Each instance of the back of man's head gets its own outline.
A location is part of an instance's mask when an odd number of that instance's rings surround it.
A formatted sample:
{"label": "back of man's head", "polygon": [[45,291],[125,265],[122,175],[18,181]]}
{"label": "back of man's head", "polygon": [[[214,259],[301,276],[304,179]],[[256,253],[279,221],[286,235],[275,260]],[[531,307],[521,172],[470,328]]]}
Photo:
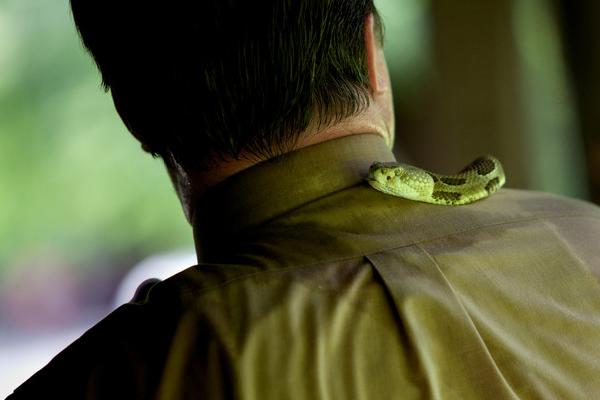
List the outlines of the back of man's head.
{"label": "back of man's head", "polygon": [[366,66],[363,33],[365,18],[370,12],[375,14],[376,26],[381,40],[381,24],[372,0],[282,0],[258,1],[236,0],[174,0],[167,2],[132,0],[71,0],[74,18],[85,45],[93,56],[101,72],[105,88],[111,91],[117,110],[130,131],[138,138],[147,151],[189,169],[203,168],[213,158],[238,157],[242,151],[263,159],[289,151],[301,133],[311,124],[325,126],[362,111],[369,103],[369,80]]}

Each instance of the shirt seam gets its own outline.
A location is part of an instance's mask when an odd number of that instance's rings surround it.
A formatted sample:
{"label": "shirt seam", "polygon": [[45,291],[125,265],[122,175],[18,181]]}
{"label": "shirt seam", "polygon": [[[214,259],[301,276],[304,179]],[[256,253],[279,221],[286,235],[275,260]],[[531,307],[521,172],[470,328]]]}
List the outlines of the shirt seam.
{"label": "shirt seam", "polygon": [[472,318],[471,315],[464,305],[463,301],[455,290],[451,282],[447,278],[441,266],[431,253],[419,243],[415,243],[414,246],[423,253],[426,258],[433,264],[444,281],[445,284],[451,292],[453,297],[464,314],[474,332],[476,333],[478,339],[482,344],[493,365],[505,386],[506,389],[513,395],[515,399],[519,397],[516,394],[498,364],[494,356],[490,350],[487,343],[484,339]]}

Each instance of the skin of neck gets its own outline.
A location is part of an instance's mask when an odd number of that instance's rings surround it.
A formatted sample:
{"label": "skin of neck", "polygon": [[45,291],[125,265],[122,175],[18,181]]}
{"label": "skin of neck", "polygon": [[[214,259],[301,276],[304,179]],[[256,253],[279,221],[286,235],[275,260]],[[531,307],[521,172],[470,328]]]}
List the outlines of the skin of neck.
{"label": "skin of neck", "polygon": [[[394,125],[393,102],[389,74],[383,51],[375,32],[373,14],[366,16],[364,34],[366,57],[370,86],[369,92],[370,98],[370,105],[362,112],[322,129],[316,129],[310,126],[307,130],[303,132],[292,151],[333,139],[359,134],[372,134],[380,136],[392,150],[394,142]],[[174,162],[164,162],[176,192],[181,202],[187,221],[192,223],[194,215],[194,206],[199,198],[211,187],[244,170],[265,160],[252,157],[242,153],[239,160],[231,158],[215,164],[210,170],[190,172],[186,171]]]}

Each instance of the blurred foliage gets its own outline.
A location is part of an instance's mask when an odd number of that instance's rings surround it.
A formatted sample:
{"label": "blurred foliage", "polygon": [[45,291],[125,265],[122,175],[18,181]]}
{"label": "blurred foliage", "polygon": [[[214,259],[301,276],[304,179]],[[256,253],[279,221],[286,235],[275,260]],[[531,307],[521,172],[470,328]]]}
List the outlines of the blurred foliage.
{"label": "blurred foliage", "polygon": [[102,91],[96,68],[80,44],[69,13],[68,1],[44,1],[0,0],[0,272],[21,260],[49,252],[56,253],[69,264],[90,265],[95,258],[110,258],[111,254],[146,253],[192,245],[191,233],[161,162],[142,152],[137,143],[125,129],[115,113],[110,96]]}

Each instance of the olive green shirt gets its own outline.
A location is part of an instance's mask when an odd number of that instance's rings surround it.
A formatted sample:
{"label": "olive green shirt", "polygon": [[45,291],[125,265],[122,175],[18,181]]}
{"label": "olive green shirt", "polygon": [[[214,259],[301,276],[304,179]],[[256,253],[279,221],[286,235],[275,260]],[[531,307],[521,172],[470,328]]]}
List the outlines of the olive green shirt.
{"label": "olive green shirt", "polygon": [[122,306],[81,337],[17,390],[12,398],[69,398],[114,399],[118,398],[283,400],[287,399],[600,399],[600,208],[588,203],[537,192],[504,189],[487,199],[462,207],[428,205],[383,194],[369,187],[364,180],[372,161],[394,161],[394,156],[379,137],[365,134],[346,137],[314,145],[254,166],[217,185],[202,199],[193,223],[201,263],[153,286],[145,300]]}

